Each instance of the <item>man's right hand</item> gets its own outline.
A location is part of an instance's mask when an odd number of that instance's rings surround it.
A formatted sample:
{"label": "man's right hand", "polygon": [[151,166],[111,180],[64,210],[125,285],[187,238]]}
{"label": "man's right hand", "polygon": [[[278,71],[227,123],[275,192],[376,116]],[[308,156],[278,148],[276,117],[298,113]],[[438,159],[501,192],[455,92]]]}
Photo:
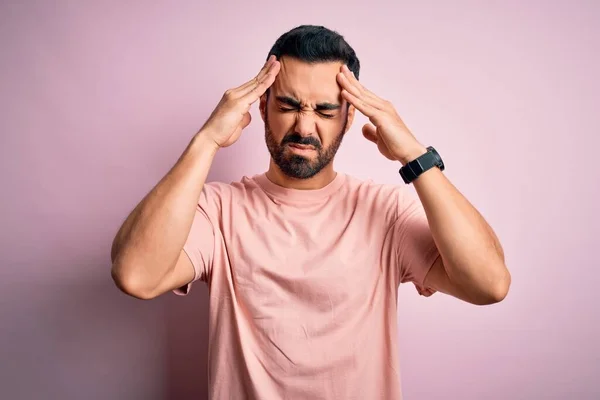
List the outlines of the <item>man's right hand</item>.
{"label": "man's right hand", "polygon": [[[263,95],[272,84],[280,69],[280,64],[274,57],[270,58],[256,77],[240,87],[227,91],[201,130],[192,141],[174,166],[129,215],[115,236],[111,252],[113,264],[111,273],[118,287],[126,293],[138,298],[149,299],[171,290],[182,287],[195,279],[195,269],[183,249],[193,227],[199,242],[194,244],[204,248],[212,248],[214,239],[210,222],[201,220],[194,225],[195,216],[200,214],[197,210],[199,199],[213,160],[215,148],[229,146],[238,139],[242,131],[250,122],[249,107]],[[202,264],[199,268],[211,268]]]}
{"label": "man's right hand", "polygon": [[199,132],[200,135],[206,135],[206,138],[212,139],[218,147],[226,147],[231,145],[236,142],[239,138],[243,129],[248,126],[251,120],[251,116],[249,112],[251,105],[259,99],[273,83],[280,69],[280,64],[272,54],[256,77],[242,85],[236,88],[227,90],[217,106]]}

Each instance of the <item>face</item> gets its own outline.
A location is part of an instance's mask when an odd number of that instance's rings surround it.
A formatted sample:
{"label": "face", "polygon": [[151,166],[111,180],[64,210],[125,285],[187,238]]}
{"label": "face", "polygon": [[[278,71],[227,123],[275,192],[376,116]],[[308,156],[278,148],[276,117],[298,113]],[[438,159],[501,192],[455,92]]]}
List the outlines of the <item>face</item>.
{"label": "face", "polygon": [[333,62],[310,64],[283,56],[280,60],[281,69],[270,90],[269,95],[262,95],[260,109],[265,125],[265,137],[267,146],[273,160],[285,175],[298,179],[307,179],[314,176],[331,163],[342,141],[344,135],[352,123],[355,107],[348,109],[346,101],[341,97],[341,88],[337,82],[336,76],[342,66],[342,62]]}

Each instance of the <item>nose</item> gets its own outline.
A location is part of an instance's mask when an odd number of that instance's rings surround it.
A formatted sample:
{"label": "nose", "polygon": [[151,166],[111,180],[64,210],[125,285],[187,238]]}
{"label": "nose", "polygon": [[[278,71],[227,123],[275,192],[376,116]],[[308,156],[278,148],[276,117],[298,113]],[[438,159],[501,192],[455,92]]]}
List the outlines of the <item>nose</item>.
{"label": "nose", "polygon": [[316,134],[316,122],[313,113],[309,112],[301,111],[297,113],[295,131],[303,137],[312,136]]}

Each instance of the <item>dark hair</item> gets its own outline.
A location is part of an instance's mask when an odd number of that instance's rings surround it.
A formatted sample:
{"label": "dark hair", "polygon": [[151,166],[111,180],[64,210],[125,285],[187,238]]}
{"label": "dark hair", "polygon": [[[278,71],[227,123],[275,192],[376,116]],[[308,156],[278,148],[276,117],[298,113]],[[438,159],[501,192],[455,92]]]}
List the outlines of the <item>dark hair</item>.
{"label": "dark hair", "polygon": [[284,56],[292,57],[308,63],[331,62],[339,61],[345,63],[354,74],[357,79],[359,78],[360,64],[354,50],[346,41],[343,36],[336,32],[322,26],[308,25],[301,25],[285,33],[278,38],[268,54],[267,59],[273,54],[279,59]]}

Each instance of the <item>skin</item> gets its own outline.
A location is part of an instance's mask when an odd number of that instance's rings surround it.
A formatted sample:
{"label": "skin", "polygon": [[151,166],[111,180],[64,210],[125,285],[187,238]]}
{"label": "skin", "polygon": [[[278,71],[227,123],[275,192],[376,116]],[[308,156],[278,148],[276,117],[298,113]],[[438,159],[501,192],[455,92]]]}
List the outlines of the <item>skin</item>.
{"label": "skin", "polygon": [[254,78],[239,86],[226,91],[206,122],[193,138],[173,167],[140,202],[125,220],[114,238],[111,253],[112,266],[111,274],[116,286],[128,295],[141,299],[152,299],[162,294],[183,286],[194,279],[194,268],[182,249],[191,228],[198,200],[218,149],[232,145],[238,140],[243,130],[251,121],[250,108],[272,84],[280,68],[279,63],[272,57]]}
{"label": "skin", "polygon": [[[487,305],[502,301],[508,293],[511,281],[511,276],[505,264],[504,254],[500,242],[489,225],[481,215],[438,168],[432,168],[418,177],[413,183],[425,210],[430,228],[439,252],[440,256],[426,277],[424,284],[437,290],[476,305]],[[392,104],[371,92],[356,79],[345,65],[337,75],[337,81],[343,89],[342,96],[346,99],[371,121],[362,127],[363,136],[378,147],[380,153],[388,159],[397,161],[403,165],[426,152],[426,148],[420,143],[406,126]]]}
{"label": "skin", "polygon": [[[355,109],[352,105],[348,110],[348,104],[341,94],[341,88],[335,80],[342,66],[341,62],[310,64],[292,58],[284,57],[280,60],[281,68],[268,94],[261,96],[259,109],[265,125],[265,133],[267,145],[272,156],[267,174],[268,179],[281,186],[298,189],[318,189],[330,183],[336,176],[332,162],[344,135],[352,125]],[[286,170],[283,164],[288,164],[296,159],[296,174]],[[294,147],[299,142],[313,147],[302,151]],[[301,172],[312,172],[311,176],[302,176]]]}
{"label": "skin", "polygon": [[[192,265],[182,249],[192,224],[196,204],[217,150],[234,144],[251,121],[250,106],[259,100],[261,116],[265,125],[265,138],[272,157],[266,177],[284,187],[300,189],[320,189],[336,178],[332,161],[343,136],[351,126],[356,109],[371,120],[362,129],[363,136],[376,145],[383,156],[402,165],[427,151],[408,129],[392,105],[363,86],[344,65],[335,62],[308,64],[292,59],[275,60],[272,56],[255,78],[242,85],[226,91],[218,105],[171,170],[137,206],[127,218],[114,239],[111,253],[113,278],[120,289],[137,298],[150,299],[186,284],[194,278]],[[426,277],[425,284],[437,290],[473,304],[484,305],[501,301],[508,294],[511,278],[505,264],[503,250],[492,229],[480,214],[436,167],[423,174],[413,182],[425,210],[433,237],[441,255]],[[340,105],[333,110],[322,110],[318,105],[324,103]],[[291,143],[314,146],[310,150],[294,148]],[[333,115],[325,119],[324,114]]]}

